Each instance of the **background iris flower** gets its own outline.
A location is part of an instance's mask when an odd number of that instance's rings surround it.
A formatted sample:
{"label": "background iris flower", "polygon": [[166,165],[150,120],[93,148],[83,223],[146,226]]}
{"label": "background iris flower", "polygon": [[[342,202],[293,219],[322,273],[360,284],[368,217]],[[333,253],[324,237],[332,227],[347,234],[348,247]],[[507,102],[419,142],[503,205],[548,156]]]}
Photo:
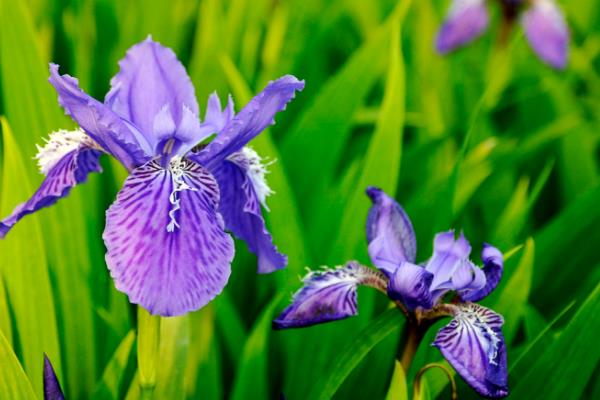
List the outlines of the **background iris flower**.
{"label": "background iris flower", "polygon": [[[568,54],[569,33],[565,18],[554,0],[497,0],[502,10],[503,25],[502,29],[504,35],[511,29],[516,19],[520,19],[527,38],[532,48],[541,60],[555,68],[562,69],[566,67]],[[489,25],[488,0],[453,0],[445,21],[439,31],[436,42],[437,51],[444,54],[473,41],[485,32]]]}
{"label": "background iris flower", "polygon": [[[67,75],[59,75],[59,66],[51,63],[49,80],[58,93],[60,105],[82,129],[54,132],[37,156],[41,171],[47,176],[41,186],[28,201],[16,207],[12,214],[0,223],[0,237],[4,237],[14,224],[26,215],[52,204],[69,193],[72,187],[85,181],[89,173],[100,171],[99,157],[104,153],[111,155],[123,164],[130,174],[106,215],[106,225],[103,236],[107,248],[106,261],[117,288],[128,295],[130,302],[141,305],[152,313],[164,316],[179,315],[201,308],[221,292],[227,282],[234,253],[233,239],[224,230],[229,230],[248,243],[249,248],[259,256],[259,272],[269,272],[285,267],[287,260],[275,247],[263,220],[261,207],[270,191],[265,180],[265,168],[256,152],[244,146],[274,121],[274,117],[305,84],[289,75],[271,82],[236,115],[231,98],[223,111],[216,93],[210,96],[204,120],[199,120],[199,109],[191,81],[175,54],[150,38],[130,48],[120,65],[120,71],[111,81],[111,88],[102,104],[79,88],[77,80]],[[213,134],[218,135],[206,145],[198,146]]]}
{"label": "background iris flower", "polygon": [[[373,203],[368,215],[367,226],[367,236],[369,256],[379,272],[352,261],[341,267],[310,273],[303,279],[304,287],[295,294],[292,302],[273,323],[274,328],[279,329],[303,327],[346,318],[357,314],[357,286],[362,285],[370,286],[388,295],[406,314],[410,322],[421,336],[434,321],[446,316],[453,317],[450,323],[439,331],[433,343],[461,376],[480,394],[487,397],[503,397],[508,395],[508,377],[505,342],[501,329],[503,317],[489,309],[471,302],[483,299],[496,287],[502,275],[503,265],[503,256],[497,249],[486,244],[482,252],[483,268],[476,266],[469,258],[472,248],[462,233],[457,240],[453,231],[436,234],[434,242],[434,252],[431,258],[421,265],[415,264],[416,248],[415,233],[410,220],[400,205],[392,198],[378,188],[370,187],[366,191]],[[449,293],[453,295],[450,303],[444,301]],[[411,359],[403,359],[403,364],[410,364]]]}

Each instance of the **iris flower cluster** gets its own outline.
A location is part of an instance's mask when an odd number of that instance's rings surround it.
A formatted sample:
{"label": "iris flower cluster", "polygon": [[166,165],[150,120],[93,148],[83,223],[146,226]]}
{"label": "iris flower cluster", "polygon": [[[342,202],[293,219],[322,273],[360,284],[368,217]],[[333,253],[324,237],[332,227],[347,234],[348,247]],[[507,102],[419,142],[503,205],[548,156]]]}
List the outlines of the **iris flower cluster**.
{"label": "iris flower cluster", "polygon": [[[562,69],[566,67],[569,38],[569,32],[564,16],[554,0],[493,0],[501,6],[504,34],[506,34],[518,18],[523,27],[526,37],[534,51],[541,60],[555,68]],[[489,26],[488,0],[453,0],[445,21],[440,30],[437,37],[436,46],[439,53],[444,54],[470,43],[484,33]]]}
{"label": "iris flower cluster", "polygon": [[120,70],[111,81],[111,88],[102,103],[84,92],[74,77],[59,74],[59,66],[51,63],[49,80],[57,92],[60,105],[79,126],[77,130],[53,132],[36,157],[45,179],[30,199],[16,207],[12,214],[0,222],[0,239],[22,218],[56,202],[69,193],[70,189],[86,180],[89,173],[101,171],[99,159],[102,154],[111,155],[127,169],[129,174],[115,201],[107,211],[103,238],[107,249],[106,261],[117,288],[128,295],[130,302],[139,304],[154,314],[168,316],[183,314],[203,307],[222,291],[229,278],[234,251],[233,240],[226,230],[243,240],[258,257],[258,273],[268,273],[286,266],[287,258],[277,250],[265,225],[261,209],[271,191],[265,180],[266,168],[259,155],[246,144],[274,122],[274,118],[305,84],[289,74],[271,82],[236,115],[231,97],[223,109],[216,93],[209,97],[204,119],[200,120],[200,112],[191,80],[174,52],[149,38],[131,48],[120,62]]}
{"label": "iris flower cluster", "polygon": [[430,259],[420,264],[416,263],[416,239],[411,221],[401,206],[391,197],[378,188],[369,187],[367,193],[373,203],[368,215],[366,230],[369,257],[377,270],[352,261],[334,269],[326,269],[309,273],[303,280],[303,286],[293,297],[292,303],[273,322],[274,329],[298,328],[338,320],[357,315],[357,289],[359,285],[369,286],[385,294],[404,311],[413,327],[424,327],[443,317],[452,317],[450,323],[439,331],[433,343],[464,380],[480,394],[487,397],[503,397],[508,394],[506,349],[502,331],[503,317],[491,310],[475,303],[488,295],[499,283],[503,270],[503,257],[500,251],[485,243],[481,255],[483,267],[476,266],[470,259],[471,246],[462,233],[456,239],[454,231],[438,233],[434,239],[433,254]]}

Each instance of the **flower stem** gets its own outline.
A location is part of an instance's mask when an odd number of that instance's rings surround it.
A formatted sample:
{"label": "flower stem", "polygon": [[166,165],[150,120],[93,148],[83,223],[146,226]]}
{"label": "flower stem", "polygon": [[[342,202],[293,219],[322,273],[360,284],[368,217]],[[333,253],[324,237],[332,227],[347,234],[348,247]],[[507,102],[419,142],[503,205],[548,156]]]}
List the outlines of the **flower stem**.
{"label": "flower stem", "polygon": [[152,399],[154,390],[156,383],[156,368],[158,357],[160,337],[160,316],[152,316],[143,307],[138,307],[138,335],[137,352],[140,390],[142,399]]}
{"label": "flower stem", "polygon": [[409,320],[408,328],[402,335],[401,341],[404,345],[398,358],[405,372],[406,372],[407,374],[418,347],[424,336],[429,324],[420,325],[415,321]]}

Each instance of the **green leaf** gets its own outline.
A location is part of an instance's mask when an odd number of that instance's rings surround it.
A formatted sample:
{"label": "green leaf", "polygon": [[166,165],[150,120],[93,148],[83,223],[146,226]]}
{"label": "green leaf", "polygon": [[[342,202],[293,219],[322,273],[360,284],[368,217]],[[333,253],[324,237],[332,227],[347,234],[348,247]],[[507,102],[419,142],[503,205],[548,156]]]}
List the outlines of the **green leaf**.
{"label": "green leaf", "polygon": [[[13,352],[9,342],[0,330],[0,393],[3,399],[10,400],[25,400],[30,399],[35,400],[36,398],[31,385],[17,358]],[[43,357],[40,357],[39,364],[43,366]]]}
{"label": "green leaf", "polygon": [[185,315],[184,316],[161,318],[160,341],[159,355],[157,369],[156,386],[154,398],[159,399],[169,399],[176,400],[185,398],[185,387],[184,383],[188,349],[190,344],[190,321],[189,316]]}
{"label": "green leaf", "polygon": [[391,378],[391,381],[386,398],[386,400],[408,400],[408,391],[405,372],[400,362],[396,360],[393,374]]}
{"label": "green leaf", "polygon": [[270,389],[267,368],[267,361],[268,353],[267,349],[269,336],[271,329],[271,322],[274,316],[275,310],[280,303],[282,296],[276,296],[264,310],[258,319],[248,338],[245,343],[242,356],[239,363],[232,391],[231,399],[236,400],[246,400],[250,392],[254,398],[261,399],[265,399],[270,398]]}
{"label": "green leaf", "polygon": [[132,360],[134,352],[132,352],[133,346],[135,342],[135,331],[130,331],[123,339],[104,370],[102,377],[93,394],[91,399],[116,399],[121,398],[121,391],[126,375],[126,370],[129,363]]}
{"label": "green leaf", "polygon": [[[391,16],[389,22],[383,26],[360,48],[352,56],[340,70],[321,88],[309,107],[304,111],[286,135],[282,144],[281,152],[285,157],[284,162],[299,199],[311,194],[307,211],[313,208],[315,200],[321,198],[321,194],[334,179],[333,175],[340,160],[352,126],[352,116],[363,105],[366,96],[384,70],[386,64],[389,45],[390,29],[398,20]],[[313,83],[307,81],[307,89]]]}
{"label": "green leaf", "polygon": [[384,339],[390,335],[399,333],[404,321],[402,315],[398,309],[393,308],[386,311],[373,320],[369,325],[358,334],[349,346],[344,349],[334,361],[320,380],[316,382],[308,399],[330,399],[335,393],[350,373],[369,352],[375,346]]}
{"label": "green leaf", "polygon": [[[53,295],[52,294],[47,261],[44,249],[44,239],[41,232],[38,216],[28,216],[28,222],[15,226],[6,238],[0,242],[0,268],[14,318],[16,330],[13,335],[21,345],[20,355],[26,372],[31,378],[37,394],[42,394],[42,384],[43,354],[47,353],[60,377],[62,372]],[[25,170],[24,162],[11,130],[6,119],[2,118],[1,122],[4,151],[2,170],[2,183],[4,188],[11,188],[2,190],[0,202],[0,214],[8,215],[18,200],[26,199],[32,192]]]}
{"label": "green leaf", "polygon": [[528,373],[519,382],[512,394],[513,398],[526,398],[530,393],[535,393],[536,397],[547,399],[579,398],[592,374],[600,358],[600,348],[597,344],[597,333],[600,329],[600,283],[581,306],[566,328],[554,342],[530,368]]}
{"label": "green leaf", "polygon": [[400,167],[404,123],[405,99],[405,88],[404,61],[401,54],[400,35],[400,24],[391,29],[390,52],[388,73],[381,111],[362,166],[360,178],[353,187],[342,218],[337,237],[330,253],[329,260],[341,260],[355,257],[359,246],[365,247],[363,237],[364,225],[357,221],[365,221],[370,203],[364,191],[368,185],[376,186],[393,195],[396,191]]}

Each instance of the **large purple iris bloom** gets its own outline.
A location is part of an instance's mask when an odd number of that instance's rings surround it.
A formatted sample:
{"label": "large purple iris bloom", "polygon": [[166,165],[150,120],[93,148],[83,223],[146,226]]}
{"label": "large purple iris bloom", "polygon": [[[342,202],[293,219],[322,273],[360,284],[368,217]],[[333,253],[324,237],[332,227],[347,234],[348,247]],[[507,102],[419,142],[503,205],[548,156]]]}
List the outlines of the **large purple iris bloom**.
{"label": "large purple iris bloom", "polygon": [[[505,27],[511,27],[515,19],[519,17],[531,47],[541,60],[553,67],[559,69],[564,69],[566,65],[569,39],[569,31],[564,17],[554,0],[498,0],[502,8]],[[436,48],[442,55],[471,42],[483,34],[488,27],[489,19],[486,0],[453,0],[445,21],[438,34],[436,42]]]}
{"label": "large purple iris bloom", "polygon": [[[344,266],[310,273],[304,280],[304,286],[295,294],[292,302],[273,323],[275,329],[304,327],[325,322],[346,318],[357,314],[357,285],[370,286],[382,292],[406,310],[413,323],[419,324],[445,316],[453,317],[450,323],[439,331],[433,345],[437,347],[456,370],[479,394],[489,397],[503,397],[508,394],[507,379],[506,348],[501,330],[503,318],[491,310],[472,302],[483,300],[497,285],[503,272],[503,257],[498,249],[485,244],[482,253],[483,269],[470,262],[471,247],[462,233],[457,239],[453,231],[438,233],[434,240],[434,249],[432,257],[422,264],[416,264],[416,238],[411,221],[400,205],[392,198],[378,188],[370,187],[366,190],[373,203],[368,216],[367,225],[368,252],[373,263],[379,271],[361,265],[353,260]],[[445,298],[453,299],[451,303],[444,302]]]}
{"label": "large purple iris bloom", "polygon": [[[304,82],[288,75],[270,83],[238,113],[234,115],[232,99],[223,110],[216,94],[210,96],[204,120],[199,119],[199,108],[191,81],[182,65],[171,50],[148,38],[128,50],[103,104],[81,90],[75,78],[59,74],[57,65],[51,64],[49,81],[57,91],[60,104],[81,129],[55,132],[36,157],[46,177],[41,186],[28,201],[18,206],[9,217],[0,222],[0,237],[4,237],[14,224],[24,216],[54,203],[68,193],[72,187],[85,181],[89,172],[100,172],[99,156],[106,152],[122,163],[130,173],[116,199],[108,211],[103,237],[107,248],[106,261],[117,288],[127,294],[131,302],[139,304],[154,314],[166,316],[182,314],[202,307],[222,291],[228,279],[234,252],[233,240],[224,230],[229,230],[245,241],[258,258],[258,272],[265,273],[284,267],[288,259],[275,248],[263,218],[261,208],[270,190],[265,181],[265,167],[257,153],[245,145],[273,122],[274,117],[304,86]],[[215,138],[205,146],[200,144],[214,134]]]}

